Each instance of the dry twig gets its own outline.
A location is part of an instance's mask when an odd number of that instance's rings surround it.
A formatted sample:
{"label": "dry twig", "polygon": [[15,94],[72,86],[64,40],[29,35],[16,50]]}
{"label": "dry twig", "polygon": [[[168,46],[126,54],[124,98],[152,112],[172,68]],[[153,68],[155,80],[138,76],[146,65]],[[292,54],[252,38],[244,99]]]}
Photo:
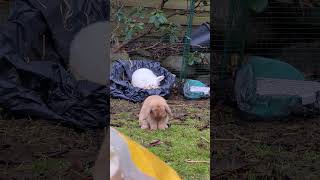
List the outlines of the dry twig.
{"label": "dry twig", "polygon": [[200,138],[209,143],[211,142],[205,138],[201,136]]}
{"label": "dry twig", "polygon": [[210,161],[204,161],[190,160],[186,160],[187,163],[210,163]]}
{"label": "dry twig", "polygon": [[238,139],[226,139],[220,138],[216,138],[212,140],[215,141],[238,141]]}
{"label": "dry twig", "polygon": [[251,140],[247,138],[241,136],[230,131],[227,132],[229,133],[235,137],[241,140],[251,142],[257,143],[261,143],[261,141],[257,140]]}

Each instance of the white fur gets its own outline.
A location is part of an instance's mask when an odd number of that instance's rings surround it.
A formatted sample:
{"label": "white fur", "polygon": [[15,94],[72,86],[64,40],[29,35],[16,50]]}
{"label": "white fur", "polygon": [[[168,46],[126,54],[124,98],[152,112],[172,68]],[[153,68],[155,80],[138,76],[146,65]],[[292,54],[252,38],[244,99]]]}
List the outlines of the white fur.
{"label": "white fur", "polygon": [[150,69],[144,68],[140,68],[135,71],[132,76],[132,80],[131,82],[134,87],[137,87],[143,89],[154,89],[159,88],[160,84],[160,83],[164,78],[164,76],[159,76],[157,77]]}

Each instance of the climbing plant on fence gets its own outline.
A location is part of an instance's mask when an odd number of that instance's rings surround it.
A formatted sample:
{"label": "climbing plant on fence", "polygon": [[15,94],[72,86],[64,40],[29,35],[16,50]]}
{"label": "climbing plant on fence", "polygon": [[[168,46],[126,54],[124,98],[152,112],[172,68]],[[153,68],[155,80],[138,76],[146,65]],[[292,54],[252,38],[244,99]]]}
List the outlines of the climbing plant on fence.
{"label": "climbing plant on fence", "polygon": [[180,79],[190,78],[208,81],[209,59],[208,53],[199,48],[199,53],[190,48],[190,43],[191,33],[195,27],[210,21],[210,15],[209,11],[210,1],[206,0],[133,0],[121,1],[112,1],[112,19],[113,26],[112,43],[112,50],[115,55],[115,59],[121,58],[124,59],[135,59],[146,58],[160,61],[162,66],[166,68]]}
{"label": "climbing plant on fence", "polygon": [[[122,1],[116,1],[112,4],[113,12],[114,12],[113,21],[116,27],[114,28],[113,37],[113,41],[115,41],[114,47],[114,51],[118,51],[122,48],[140,38],[148,34],[155,33],[161,33],[161,39],[158,40],[161,42],[175,43],[179,42],[178,35],[179,29],[179,25],[169,21],[164,11],[162,10],[164,5],[167,1],[162,1],[158,8],[155,8],[150,11],[138,4],[137,7],[128,8],[124,8],[124,5]],[[120,38],[122,38],[120,44]]]}
{"label": "climbing plant on fence", "polygon": [[[157,34],[158,39],[155,40],[158,42],[152,42],[151,46],[143,47],[148,49],[157,48],[167,48],[166,50],[172,51],[173,49],[177,51],[182,51],[182,40],[184,27],[183,29],[179,23],[170,21],[170,17],[171,18],[177,15],[187,15],[189,12],[187,8],[182,10],[168,11],[164,8],[167,3],[176,3],[171,0],[165,0],[153,1],[160,3],[156,6],[152,7],[144,7],[145,3],[138,3],[134,6],[126,6],[129,1],[115,0],[117,1],[112,1],[112,20],[114,28],[112,39],[113,52],[118,52],[121,50],[123,50],[131,44],[138,42],[140,39],[148,37],[153,34]],[[204,6],[208,6],[208,2],[205,0],[197,0],[196,9],[197,7],[199,12]],[[144,48],[139,47],[140,50]],[[130,51],[134,51],[131,48]]]}

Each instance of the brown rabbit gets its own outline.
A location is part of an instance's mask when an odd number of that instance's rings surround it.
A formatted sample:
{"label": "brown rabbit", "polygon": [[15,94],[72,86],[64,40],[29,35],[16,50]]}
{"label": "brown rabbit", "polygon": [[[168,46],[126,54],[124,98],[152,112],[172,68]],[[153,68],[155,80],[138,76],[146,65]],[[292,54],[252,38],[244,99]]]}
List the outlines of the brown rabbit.
{"label": "brown rabbit", "polygon": [[143,103],[139,116],[139,124],[142,129],[149,129],[153,130],[160,129],[164,129],[168,128],[169,115],[172,116],[172,114],[171,110],[166,101],[163,97],[157,95],[154,95],[147,97]]}

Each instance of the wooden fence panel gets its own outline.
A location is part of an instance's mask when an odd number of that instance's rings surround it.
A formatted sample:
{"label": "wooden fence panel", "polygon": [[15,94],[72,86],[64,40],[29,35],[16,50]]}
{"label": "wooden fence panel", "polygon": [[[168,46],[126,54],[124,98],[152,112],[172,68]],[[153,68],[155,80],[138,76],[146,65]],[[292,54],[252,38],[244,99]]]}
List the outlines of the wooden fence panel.
{"label": "wooden fence panel", "polygon": [[[169,0],[165,5],[163,10],[166,16],[172,16],[168,20],[172,22],[181,26],[178,33],[178,37],[181,39],[184,36],[187,24],[187,20],[188,16],[187,14],[183,15],[183,14],[188,8],[188,0]],[[161,0],[126,0],[123,5],[124,5],[123,10],[126,15],[133,10],[133,8],[141,6],[144,7],[144,11],[145,18],[141,21],[148,27],[148,18],[150,13],[161,4]],[[206,22],[210,22],[210,4],[202,9],[197,8],[195,15],[193,19],[193,26],[195,27],[200,25]],[[146,35],[144,38],[139,39],[139,41],[152,41],[159,40],[162,34],[160,33],[154,33]],[[124,36],[121,36],[120,31],[116,30],[115,33],[120,41],[124,40]],[[115,28],[117,23],[112,22],[112,26]],[[124,29],[124,26],[120,26],[119,29]],[[114,10],[112,10],[112,14],[115,14]]]}
{"label": "wooden fence panel", "polygon": [[[125,5],[126,6],[135,6],[140,5],[144,7],[155,8],[156,8],[161,4],[161,0],[126,0]],[[186,0],[170,0],[165,4],[164,9],[165,9],[184,10],[188,8],[188,1]],[[208,12],[210,11],[210,6],[207,6],[203,9]],[[210,1],[209,2],[210,4]]]}

